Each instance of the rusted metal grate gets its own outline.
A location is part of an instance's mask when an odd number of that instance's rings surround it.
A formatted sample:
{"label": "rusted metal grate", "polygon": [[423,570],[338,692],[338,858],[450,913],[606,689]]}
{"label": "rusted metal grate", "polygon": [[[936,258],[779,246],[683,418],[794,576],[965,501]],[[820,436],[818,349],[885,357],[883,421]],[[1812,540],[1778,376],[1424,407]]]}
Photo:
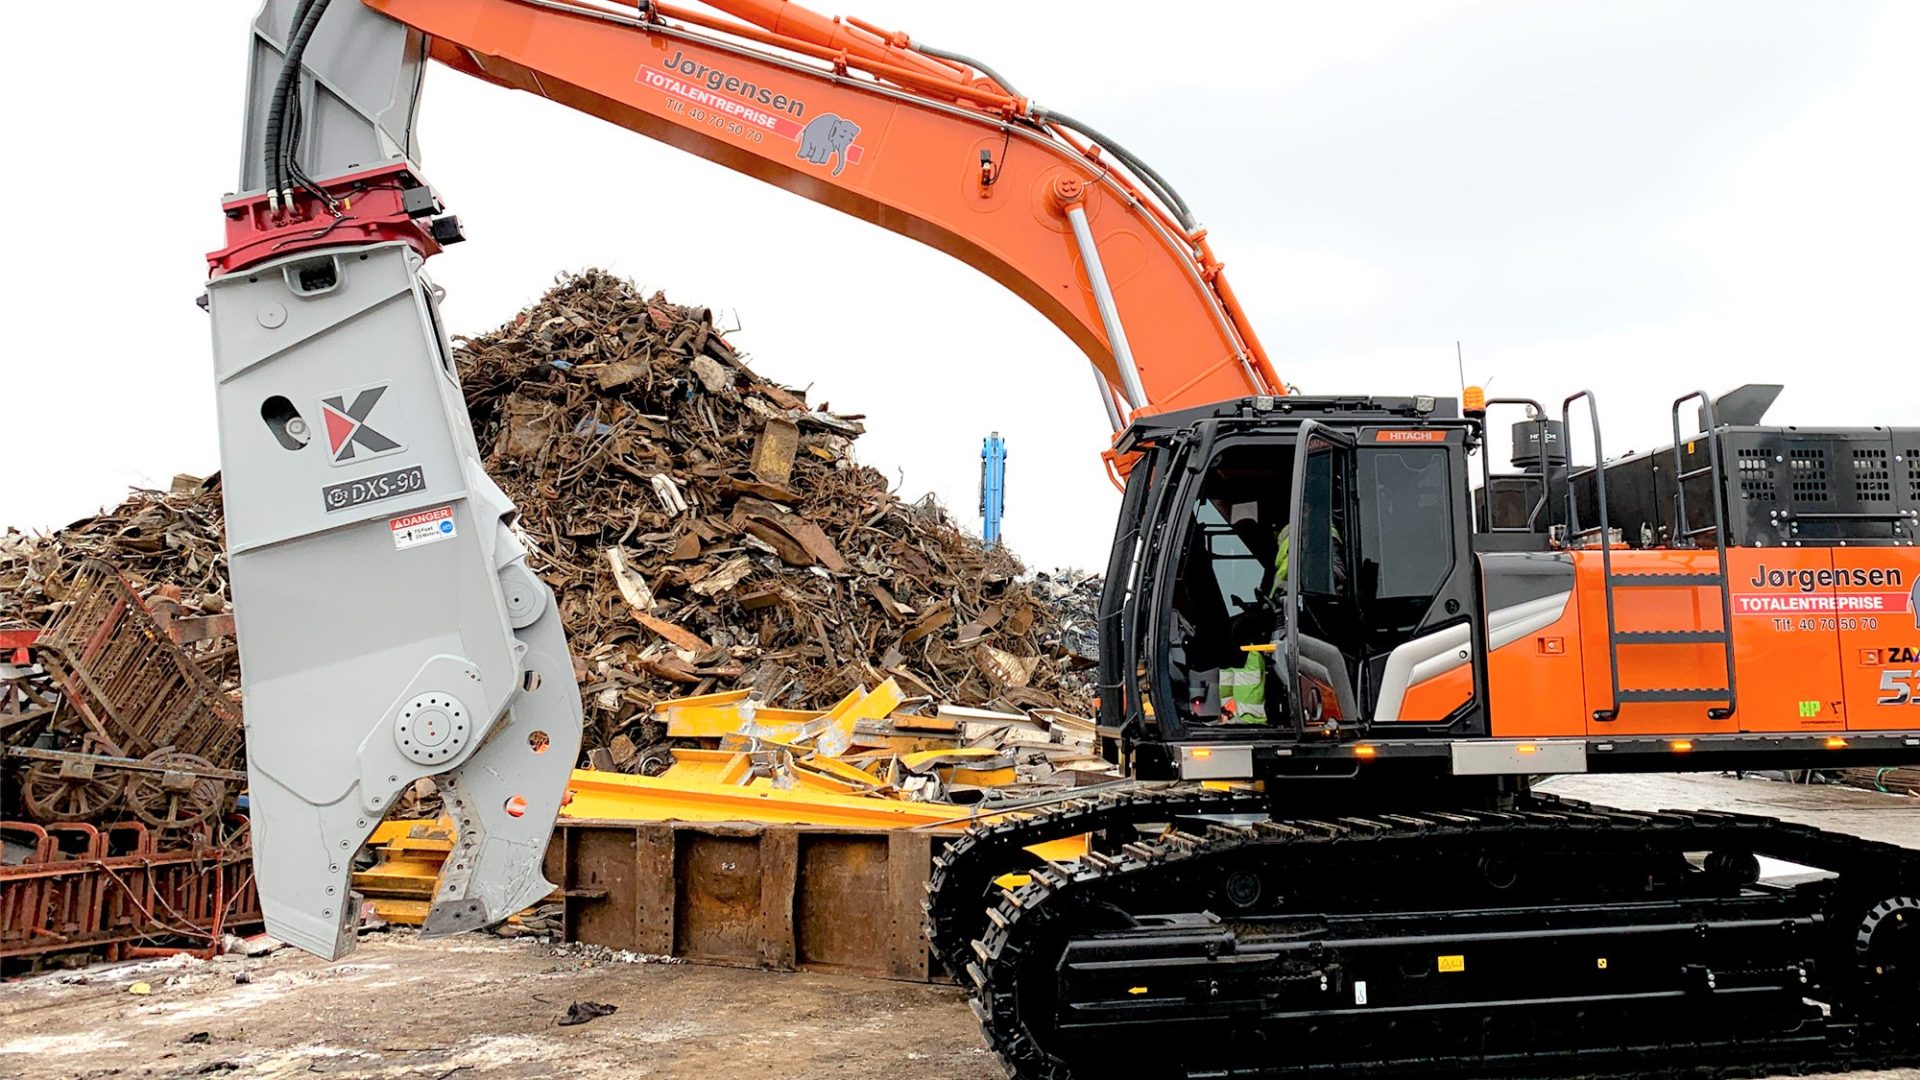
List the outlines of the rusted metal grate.
{"label": "rusted metal grate", "polygon": [[143,756],[165,747],[202,758],[219,769],[238,763],[244,740],[240,709],[164,631],[129,583],[108,564],[90,559],[76,577],[70,603],[38,637],[39,658],[61,685],[70,703],[101,736],[132,756]]}

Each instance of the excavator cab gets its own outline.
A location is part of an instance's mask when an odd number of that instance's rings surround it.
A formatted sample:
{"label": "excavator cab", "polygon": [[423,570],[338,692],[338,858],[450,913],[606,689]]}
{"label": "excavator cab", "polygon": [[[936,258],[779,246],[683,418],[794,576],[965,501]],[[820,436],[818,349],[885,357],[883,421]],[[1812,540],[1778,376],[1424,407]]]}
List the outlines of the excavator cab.
{"label": "excavator cab", "polygon": [[[1771,387],[1674,401],[1671,447],[1607,459],[1592,394],[1572,394],[1555,419],[1536,401],[1490,400],[1464,415],[1450,398],[1252,398],[1140,419],[1117,444],[1133,461],[1102,599],[1101,723],[1107,755],[1145,778],[1203,780],[1357,777],[1399,789],[1413,778],[1509,791],[1544,773],[1752,768],[1757,754],[1779,769],[1902,762],[1920,745],[1908,632],[1920,625],[1920,573],[1913,556],[1920,497],[1911,430],[1761,427]],[[1486,406],[1525,406],[1529,418],[1513,425],[1512,473],[1493,473],[1486,451]],[[1590,444],[1572,454],[1568,436],[1578,419]],[[1688,438],[1682,414],[1698,402],[1698,432]]]}
{"label": "excavator cab", "polygon": [[1126,490],[1102,604],[1103,636],[1125,644],[1102,659],[1102,717],[1117,761],[1124,754],[1142,775],[1206,779],[1284,774],[1337,775],[1354,770],[1354,745],[1381,728],[1443,736],[1484,732],[1484,674],[1477,661],[1480,611],[1471,545],[1467,455],[1477,431],[1449,399],[1247,399],[1219,407],[1157,416],[1135,425],[1122,439],[1121,450],[1140,455]]}

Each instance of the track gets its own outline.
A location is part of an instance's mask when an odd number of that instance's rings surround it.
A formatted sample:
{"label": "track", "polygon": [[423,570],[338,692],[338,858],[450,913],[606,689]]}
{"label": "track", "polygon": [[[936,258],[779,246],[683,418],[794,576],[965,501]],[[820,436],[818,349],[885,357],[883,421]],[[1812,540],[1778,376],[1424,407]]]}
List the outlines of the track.
{"label": "track", "polygon": [[[1706,813],[1632,814],[1533,797],[1513,811],[1432,811],[1191,827],[1109,847],[1074,864],[1031,867],[1029,884],[995,892],[966,955],[939,950],[969,987],[990,1046],[1011,1075],[1028,1078],[1397,1075],[1476,1076],[1737,1076],[1899,1065],[1920,1061],[1920,898],[1920,853],[1768,819]],[[1194,810],[1216,796],[1178,789],[1069,804],[1024,822],[991,826],[951,848],[931,887],[930,932],[951,943],[969,887],[945,895],[962,878],[976,884],[996,853],[1003,872],[1023,842],[1202,813],[1244,812],[1244,796]],[[1798,885],[1756,883],[1757,854],[1827,871]]]}
{"label": "track", "polygon": [[1133,829],[1137,824],[1206,815],[1265,813],[1267,798],[1252,792],[1212,790],[1188,785],[1168,786],[1143,785],[1060,803],[1028,814],[1014,815],[969,829],[935,857],[927,885],[926,933],[936,955],[955,979],[964,981],[966,965],[973,959],[972,942],[985,934],[989,912],[1002,892],[993,882],[1005,873],[1029,871],[1044,861],[1024,851],[1025,847],[1084,834]]}

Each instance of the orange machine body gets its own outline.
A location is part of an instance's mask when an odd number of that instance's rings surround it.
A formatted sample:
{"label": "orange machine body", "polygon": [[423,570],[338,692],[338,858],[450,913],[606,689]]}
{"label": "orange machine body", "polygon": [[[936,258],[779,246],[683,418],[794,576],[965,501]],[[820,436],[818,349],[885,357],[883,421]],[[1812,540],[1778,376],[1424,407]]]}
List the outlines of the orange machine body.
{"label": "orange machine body", "polygon": [[[1822,548],[1731,548],[1728,552],[1728,584],[1736,709],[1724,720],[1709,719],[1705,703],[1617,702],[1613,695],[1601,557],[1593,549],[1573,552],[1573,589],[1558,620],[1488,653],[1490,733],[1497,738],[1693,736],[1745,733],[1827,733],[1843,741],[1848,732],[1920,730],[1920,612],[1916,612],[1916,590],[1920,588],[1920,551],[1906,547],[1830,547]],[[1713,586],[1615,588],[1613,599],[1621,687],[1708,688],[1726,686],[1725,646],[1719,642],[1635,643],[1635,632],[1716,631],[1723,627],[1719,590]],[[1711,574],[1717,567],[1713,550],[1611,551],[1614,575]],[[1463,665],[1410,688],[1404,715],[1411,719],[1444,716],[1471,694],[1470,669]]]}

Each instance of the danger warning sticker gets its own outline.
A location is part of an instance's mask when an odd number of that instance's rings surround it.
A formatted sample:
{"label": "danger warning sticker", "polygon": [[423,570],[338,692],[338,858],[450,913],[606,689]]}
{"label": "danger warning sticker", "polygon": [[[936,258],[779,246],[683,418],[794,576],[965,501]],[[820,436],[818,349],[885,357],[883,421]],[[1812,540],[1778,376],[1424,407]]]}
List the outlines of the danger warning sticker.
{"label": "danger warning sticker", "polygon": [[408,548],[450,539],[456,536],[456,528],[451,505],[389,519],[389,524],[396,550],[403,550]]}

